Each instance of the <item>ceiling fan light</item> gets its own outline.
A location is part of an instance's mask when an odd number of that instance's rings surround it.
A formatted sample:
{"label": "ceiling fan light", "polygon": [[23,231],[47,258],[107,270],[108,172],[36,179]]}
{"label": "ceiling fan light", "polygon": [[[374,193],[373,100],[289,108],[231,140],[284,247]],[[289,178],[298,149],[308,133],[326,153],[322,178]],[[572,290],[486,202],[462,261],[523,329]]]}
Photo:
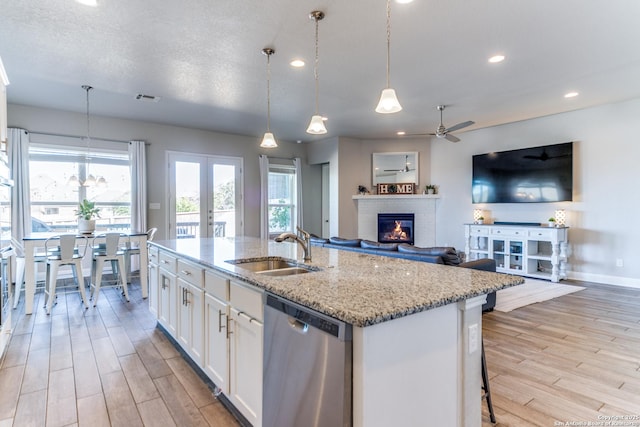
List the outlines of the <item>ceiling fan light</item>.
{"label": "ceiling fan light", "polygon": [[326,134],[327,132],[322,116],[318,115],[314,115],[311,119],[310,123],[306,131],[307,133],[317,135]]}
{"label": "ceiling fan light", "polygon": [[278,146],[274,136],[273,133],[269,132],[265,132],[260,147],[265,148],[274,148]]}
{"label": "ceiling fan light", "polygon": [[387,88],[382,91],[380,99],[378,104],[375,110],[378,113],[386,114],[395,113],[401,111],[402,107],[398,101],[396,93],[394,89],[390,88]]}
{"label": "ceiling fan light", "polygon": [[97,179],[96,183],[97,187],[103,188],[107,186],[107,182],[105,178],[101,176]]}

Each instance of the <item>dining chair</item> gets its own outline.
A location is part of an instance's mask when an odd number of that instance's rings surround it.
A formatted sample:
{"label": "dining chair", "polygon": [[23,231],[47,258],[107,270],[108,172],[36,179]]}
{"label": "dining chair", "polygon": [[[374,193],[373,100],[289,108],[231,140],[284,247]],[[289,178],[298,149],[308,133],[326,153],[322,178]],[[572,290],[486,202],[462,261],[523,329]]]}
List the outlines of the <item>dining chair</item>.
{"label": "dining chair", "polygon": [[[17,308],[21,294],[23,289],[25,273],[25,258],[24,247],[20,241],[15,238],[11,238],[11,246],[15,253],[16,270],[15,275],[15,282],[13,298],[13,309]],[[36,253],[34,257],[34,263],[46,264],[47,257],[46,253]],[[44,286],[41,281],[40,287],[36,287],[36,289],[44,289]]]}
{"label": "dining chair", "polygon": [[[52,236],[45,241],[46,264],[45,285],[45,306],[47,314],[50,314],[52,306],[57,303],[57,284],[60,267],[66,266],[70,266],[74,277],[74,285],[72,285],[80,294],[82,302],[87,309],[88,307],[86,297],[84,279],[82,268],[82,260],[85,256],[88,244],[88,240],[86,236],[77,236],[74,234],[63,234],[65,235]],[[62,286],[67,290],[71,286]],[[83,249],[81,253],[80,249],[81,245]]]}
{"label": "dining chair", "polygon": [[[127,284],[125,264],[125,253],[121,246],[120,238],[126,236],[118,232],[113,232],[96,235],[93,240],[92,247],[92,263],[90,293],[90,298],[93,302],[93,306],[96,306],[103,280],[103,271],[105,262],[110,261],[112,273],[115,277],[115,283],[110,285],[105,286],[118,288],[122,286],[124,298],[129,302],[129,297]],[[105,243],[98,243],[104,238]]]}
{"label": "dining chair", "polygon": [[[140,247],[138,246],[133,247],[129,244],[125,249],[125,256],[127,279],[128,283],[131,283],[132,273],[131,268],[131,264],[132,256],[140,255]],[[152,241],[158,229],[154,227],[147,230],[147,242]],[[140,265],[140,268],[146,268],[146,266]]]}

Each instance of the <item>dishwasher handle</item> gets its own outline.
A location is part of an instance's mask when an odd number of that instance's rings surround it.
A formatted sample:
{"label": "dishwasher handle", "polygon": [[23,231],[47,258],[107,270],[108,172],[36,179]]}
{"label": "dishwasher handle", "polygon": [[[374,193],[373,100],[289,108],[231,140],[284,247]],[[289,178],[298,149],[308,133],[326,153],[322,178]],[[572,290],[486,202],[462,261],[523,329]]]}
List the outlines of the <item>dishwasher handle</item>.
{"label": "dishwasher handle", "polygon": [[288,317],[288,322],[292,329],[293,329],[301,334],[306,334],[308,331],[309,326],[308,324],[291,317]]}

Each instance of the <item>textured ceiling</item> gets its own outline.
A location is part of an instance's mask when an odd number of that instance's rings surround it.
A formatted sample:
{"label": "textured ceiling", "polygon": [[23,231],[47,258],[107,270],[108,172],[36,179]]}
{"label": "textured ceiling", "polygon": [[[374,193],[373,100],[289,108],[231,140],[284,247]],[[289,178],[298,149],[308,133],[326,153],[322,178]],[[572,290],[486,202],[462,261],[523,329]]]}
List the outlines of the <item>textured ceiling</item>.
{"label": "textured ceiling", "polygon": [[[277,139],[311,141],[333,136],[372,138],[394,138],[398,129],[413,133],[434,132],[439,120],[436,104],[447,104],[444,119],[446,127],[467,120],[475,121],[474,129],[640,97],[640,2],[636,0],[417,0],[407,5],[392,3],[391,58],[391,86],[395,88],[405,110],[392,116],[373,112],[385,80],[386,37],[384,0],[322,0],[313,2],[297,0],[229,0],[154,1],[98,0],[98,8],[86,7],[72,0],[0,0],[3,18],[0,27],[0,54],[9,77],[8,98],[10,103],[85,112],[85,94],[80,85],[91,84],[91,113],[261,137],[266,127],[266,58],[260,51],[268,45],[277,51],[271,59],[271,128]],[[313,70],[314,24],[307,15],[316,8],[327,15],[320,23],[319,65],[320,113],[328,117],[326,136],[310,136],[304,132],[315,107]],[[499,51],[508,57],[502,64],[489,64],[486,58]],[[134,100],[137,93],[160,96],[159,103]],[[287,64],[295,57],[303,58],[308,66],[296,70]],[[580,96],[566,100],[562,94],[574,89]]]}

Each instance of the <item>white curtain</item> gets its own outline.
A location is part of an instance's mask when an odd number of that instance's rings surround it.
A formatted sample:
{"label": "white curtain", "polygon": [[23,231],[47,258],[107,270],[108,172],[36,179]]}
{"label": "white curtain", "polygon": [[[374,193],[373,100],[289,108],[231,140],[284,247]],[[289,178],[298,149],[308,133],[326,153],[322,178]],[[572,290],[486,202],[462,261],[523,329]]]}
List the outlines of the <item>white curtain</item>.
{"label": "white curtain", "polygon": [[14,183],[11,199],[11,233],[13,238],[18,242],[22,242],[24,236],[30,234],[32,230],[31,224],[30,201],[29,158],[29,134],[27,130],[16,128],[8,128],[8,159],[11,170]]}
{"label": "white curtain", "polygon": [[301,162],[301,160],[298,156],[293,162],[295,167],[296,179],[296,186],[297,192],[296,196],[297,208],[297,214],[296,223],[298,227],[304,229],[303,222],[303,200]]}
{"label": "white curtain", "polygon": [[260,203],[260,234],[262,239],[268,239],[269,232],[268,217],[268,186],[269,164],[269,158],[265,155],[260,155],[259,160],[261,184]]}
{"label": "white curtain", "polygon": [[131,176],[131,230],[136,231],[147,231],[147,226],[146,210],[147,200],[146,160],[145,142],[133,140],[129,142],[129,152]]}

